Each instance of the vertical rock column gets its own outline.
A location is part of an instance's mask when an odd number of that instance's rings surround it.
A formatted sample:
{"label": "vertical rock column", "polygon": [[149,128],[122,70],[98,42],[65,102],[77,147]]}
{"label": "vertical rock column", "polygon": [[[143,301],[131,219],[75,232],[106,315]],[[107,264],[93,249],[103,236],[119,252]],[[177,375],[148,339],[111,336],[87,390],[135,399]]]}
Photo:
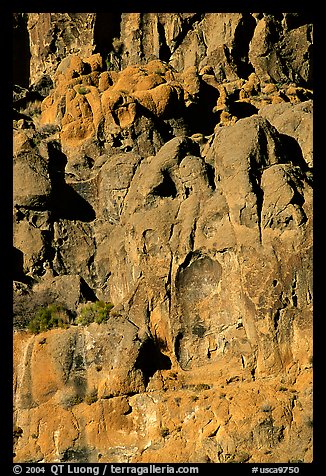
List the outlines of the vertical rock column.
{"label": "vertical rock column", "polygon": [[95,13],[29,13],[27,25],[29,37],[31,57],[30,66],[30,84],[36,83],[44,75],[53,75],[62,59],[68,55],[79,53],[82,57],[91,55],[94,49],[94,31]]}

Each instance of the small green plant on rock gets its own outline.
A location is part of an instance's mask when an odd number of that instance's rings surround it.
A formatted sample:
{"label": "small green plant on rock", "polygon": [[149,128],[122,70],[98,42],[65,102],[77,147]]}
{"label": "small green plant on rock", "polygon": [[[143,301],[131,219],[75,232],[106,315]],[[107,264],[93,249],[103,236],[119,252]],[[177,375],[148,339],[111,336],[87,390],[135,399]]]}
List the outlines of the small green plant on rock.
{"label": "small green plant on rock", "polygon": [[44,307],[38,309],[34,317],[30,321],[28,325],[29,331],[35,334],[49,330],[55,328],[67,328],[70,322],[68,310],[62,305],[54,303]]}
{"label": "small green plant on rock", "polygon": [[164,427],[162,427],[160,432],[162,437],[164,438],[168,436],[170,433],[169,429],[168,428],[163,426]]}
{"label": "small green plant on rock", "polygon": [[108,71],[111,70],[112,66],[112,64],[110,60],[110,58],[108,55],[105,60],[106,66],[106,67]]}
{"label": "small green plant on rock", "polygon": [[110,312],[114,306],[109,302],[107,303],[103,301],[95,301],[97,302],[86,303],[82,308],[79,314],[76,319],[76,324],[86,326],[94,322],[100,324],[107,321],[110,316]]}
{"label": "small green plant on rock", "polygon": [[78,94],[84,95],[90,92],[90,89],[82,85],[81,85],[77,87],[76,90]]}
{"label": "small green plant on rock", "polygon": [[93,390],[93,391],[86,395],[84,401],[89,405],[93,404],[94,403],[98,400],[98,397],[97,390]]}

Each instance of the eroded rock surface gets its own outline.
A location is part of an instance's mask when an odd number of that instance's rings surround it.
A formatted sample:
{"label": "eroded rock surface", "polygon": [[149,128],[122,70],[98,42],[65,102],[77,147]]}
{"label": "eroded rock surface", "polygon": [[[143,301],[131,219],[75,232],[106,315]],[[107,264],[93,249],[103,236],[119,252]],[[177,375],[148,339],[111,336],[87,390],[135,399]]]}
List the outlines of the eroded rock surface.
{"label": "eroded rock surface", "polygon": [[[312,79],[311,67],[312,24],[300,14],[222,13],[196,14],[146,13],[103,14],[29,14],[22,18],[30,38],[30,85],[15,88],[14,155],[14,319],[15,461],[26,462],[311,462],[312,456]],[[64,304],[72,316],[68,327],[32,334],[25,329],[39,307],[54,302]],[[100,300],[114,304],[107,323],[80,325],[74,318],[86,304]]]}

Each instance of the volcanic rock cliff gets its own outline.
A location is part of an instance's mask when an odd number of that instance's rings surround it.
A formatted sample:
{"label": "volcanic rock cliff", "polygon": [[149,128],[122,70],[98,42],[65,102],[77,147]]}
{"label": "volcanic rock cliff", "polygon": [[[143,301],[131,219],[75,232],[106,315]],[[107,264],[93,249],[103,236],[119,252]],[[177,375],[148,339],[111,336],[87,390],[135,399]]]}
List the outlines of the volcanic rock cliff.
{"label": "volcanic rock cliff", "polygon": [[[225,13],[121,13],[19,13],[14,16],[15,61],[14,116],[14,420],[15,462],[311,462],[312,454],[312,23],[301,14]],[[33,330],[31,324],[40,311],[61,304],[61,327]],[[109,310],[105,320],[83,321],[85,311],[98,303]]]}

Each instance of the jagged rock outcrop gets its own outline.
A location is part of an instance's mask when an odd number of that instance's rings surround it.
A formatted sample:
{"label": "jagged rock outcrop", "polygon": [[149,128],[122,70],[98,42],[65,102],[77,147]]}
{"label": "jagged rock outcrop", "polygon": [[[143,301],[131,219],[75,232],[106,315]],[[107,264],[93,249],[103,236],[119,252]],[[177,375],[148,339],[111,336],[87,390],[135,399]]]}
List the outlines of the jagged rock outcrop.
{"label": "jagged rock outcrop", "polygon": [[[14,91],[14,370],[15,461],[27,462],[300,462],[312,461],[312,106],[312,74],[311,70],[312,24],[300,14],[222,13],[197,14],[147,13],[100,14],[34,13],[15,18],[28,29],[31,59],[29,89],[21,82]],[[26,329],[39,308],[51,303],[64,305],[69,316],[61,329],[51,329],[35,335]],[[99,300],[114,304],[106,322],[83,324],[77,318],[89,304]]]}

